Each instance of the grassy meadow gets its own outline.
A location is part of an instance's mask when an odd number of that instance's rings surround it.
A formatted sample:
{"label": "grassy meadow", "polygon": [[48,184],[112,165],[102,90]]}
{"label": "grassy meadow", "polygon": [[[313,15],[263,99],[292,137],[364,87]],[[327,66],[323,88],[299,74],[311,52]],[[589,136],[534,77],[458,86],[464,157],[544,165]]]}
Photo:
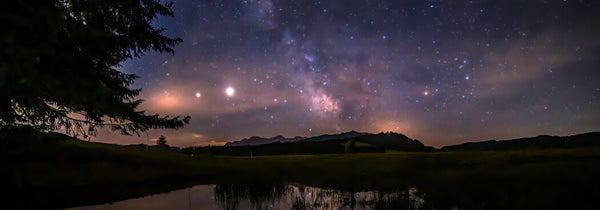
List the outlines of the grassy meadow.
{"label": "grassy meadow", "polygon": [[13,196],[6,198],[17,205],[40,205],[62,207],[107,202],[172,190],[195,184],[242,183],[300,183],[304,185],[355,192],[372,190],[391,191],[416,186],[428,194],[428,198],[438,206],[456,205],[472,208],[491,206],[508,208],[521,207],[543,207],[544,201],[549,200],[548,208],[564,207],[570,208],[579,203],[583,209],[600,194],[598,177],[600,177],[600,148],[538,149],[527,149],[503,151],[437,152],[405,152],[389,151],[379,153],[262,156],[247,157],[234,156],[195,156],[159,151],[147,151],[129,147],[75,140],[61,134],[17,133],[21,140],[16,140],[3,132],[2,141],[6,144],[2,149],[2,188]]}

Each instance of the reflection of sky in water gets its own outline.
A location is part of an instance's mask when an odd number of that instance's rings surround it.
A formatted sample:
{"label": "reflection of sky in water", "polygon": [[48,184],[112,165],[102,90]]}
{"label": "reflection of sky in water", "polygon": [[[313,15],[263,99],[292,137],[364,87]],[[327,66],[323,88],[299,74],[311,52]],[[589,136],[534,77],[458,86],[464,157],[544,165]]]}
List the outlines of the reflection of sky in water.
{"label": "reflection of sky in water", "polygon": [[[96,209],[108,209],[112,210],[127,209],[374,209],[382,207],[391,208],[402,206],[403,208],[414,209],[418,209],[425,202],[423,193],[419,192],[415,187],[402,192],[386,193],[373,191],[352,193],[335,190],[330,190],[298,185],[286,185],[284,188],[284,194],[279,197],[264,197],[264,195],[252,195],[252,188],[246,189],[249,194],[239,193],[242,189],[237,186],[230,190],[237,190],[236,196],[221,194],[215,196],[215,189],[216,185],[199,185],[193,187],[154,195],[106,204],[72,208],[73,210]],[[255,199],[262,196],[263,199]]]}
{"label": "reflection of sky in water", "polygon": [[200,185],[189,188],[173,191],[166,193],[159,194],[138,198],[115,202],[111,204],[107,204],[72,208],[72,210],[97,209],[123,210],[140,209],[190,209],[190,205],[192,209],[203,209],[207,210],[214,209],[223,209],[215,203],[214,194],[214,185]]}

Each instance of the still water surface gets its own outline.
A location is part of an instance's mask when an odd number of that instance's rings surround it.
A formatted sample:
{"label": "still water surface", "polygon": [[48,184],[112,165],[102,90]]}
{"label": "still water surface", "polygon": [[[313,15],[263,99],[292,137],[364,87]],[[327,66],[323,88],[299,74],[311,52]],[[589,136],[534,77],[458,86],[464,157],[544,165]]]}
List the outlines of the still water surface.
{"label": "still water surface", "polygon": [[285,184],[268,186],[260,185],[238,185],[232,184],[222,185],[199,185],[170,192],[105,204],[70,208],[74,210],[103,209],[115,210],[120,209],[254,209],[383,209],[419,209],[424,203],[425,194],[413,187],[397,192],[381,192],[377,191],[357,192],[348,192],[305,186],[298,184]]}

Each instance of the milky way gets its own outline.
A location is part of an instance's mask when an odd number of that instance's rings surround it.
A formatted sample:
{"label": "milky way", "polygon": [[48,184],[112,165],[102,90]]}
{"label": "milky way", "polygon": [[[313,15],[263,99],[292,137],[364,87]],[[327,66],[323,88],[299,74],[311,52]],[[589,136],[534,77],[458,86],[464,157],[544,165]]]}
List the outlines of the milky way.
{"label": "milky way", "polygon": [[[140,75],[133,87],[144,88],[139,98],[145,100],[141,107],[151,113],[192,116],[191,123],[181,130],[156,130],[148,132],[150,140],[164,133],[171,145],[182,146],[216,144],[252,136],[310,136],[351,131],[374,132],[390,131],[403,133],[428,145],[437,146],[489,139],[502,139],[543,134],[566,135],[600,129],[600,12],[597,1],[550,0],[544,1],[322,1],[180,1],[174,3],[175,17],[160,17],[153,25],[167,29],[166,35],[183,38],[184,42],[174,48],[175,54],[148,53],[145,57],[124,62],[121,71]],[[102,131],[95,140],[123,144],[146,143],[146,135],[125,137]]]}

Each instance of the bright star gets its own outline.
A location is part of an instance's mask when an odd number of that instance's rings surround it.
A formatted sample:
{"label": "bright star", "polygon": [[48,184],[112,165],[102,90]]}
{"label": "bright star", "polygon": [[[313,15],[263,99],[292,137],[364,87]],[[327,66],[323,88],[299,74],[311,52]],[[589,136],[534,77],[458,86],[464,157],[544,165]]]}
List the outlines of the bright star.
{"label": "bright star", "polygon": [[228,87],[225,91],[228,97],[229,95],[229,97],[233,96],[233,95],[235,91],[232,87]]}
{"label": "bright star", "polygon": [[198,91],[195,95],[196,98],[200,98],[201,97],[201,93],[199,92]]}

